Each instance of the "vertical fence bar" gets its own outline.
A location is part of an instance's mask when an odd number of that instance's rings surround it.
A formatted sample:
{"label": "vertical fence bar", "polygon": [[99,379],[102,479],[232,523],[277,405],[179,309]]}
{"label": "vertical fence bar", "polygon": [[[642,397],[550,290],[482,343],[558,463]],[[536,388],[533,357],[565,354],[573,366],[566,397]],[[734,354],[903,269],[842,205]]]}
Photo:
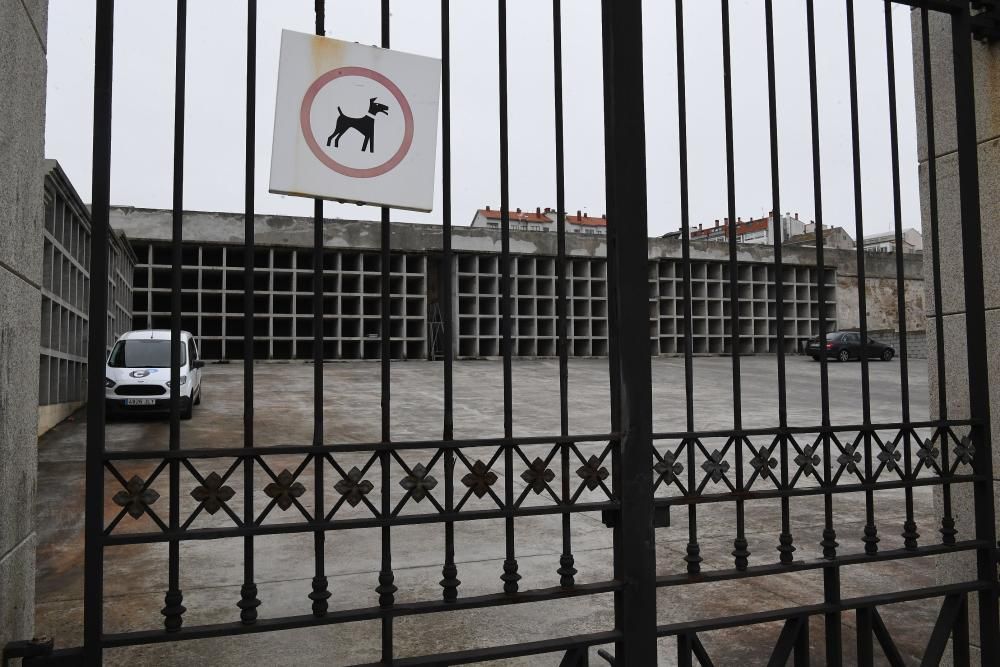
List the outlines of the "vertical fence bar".
{"label": "vertical fence bar", "polygon": [[[826,333],[825,300],[825,267],[819,118],[814,1],[807,0],[807,28],[811,137],[814,203],[816,219],[816,250],[820,356],[820,377],[821,437],[823,442],[824,484],[827,490],[824,494],[824,527],[821,544],[824,558],[836,559],[838,545],[833,520],[833,496],[830,490],[833,485],[829,398],[828,360],[825,350]],[[842,665],[842,625],[840,612],[835,612],[824,615],[827,665],[834,667]],[[841,600],[839,567],[833,565],[823,568],[824,602],[828,604],[837,604]]]}
{"label": "vertical fence bar", "polygon": [[[556,273],[558,358],[559,368],[560,434],[565,439],[569,433],[568,400],[568,357],[566,333],[566,317],[567,313],[566,292],[565,197],[562,54],[561,0],[552,0],[555,146],[557,239]],[[562,552],[557,572],[560,576],[560,585],[565,587],[572,586],[577,572],[572,552],[571,529],[571,515],[565,512],[562,516]],[[571,499],[570,478],[570,444],[564,441],[561,445],[561,462],[562,502],[568,505]]]}
{"label": "vertical fence bar", "polygon": [[[324,295],[323,274],[324,264],[323,201],[317,197],[314,201],[313,226],[313,368],[314,385],[313,390],[314,413],[313,446],[321,446],[324,440],[324,362],[324,328],[323,324],[324,308]],[[325,531],[317,529],[314,533],[314,576],[312,580],[312,589],[308,597],[312,600],[312,614],[317,617],[323,617],[328,609],[328,600],[331,595],[328,589],[328,580],[325,573]],[[313,456],[314,472],[314,520],[319,521],[324,515],[324,457],[318,453]],[[325,36],[325,0],[315,0],[315,35]]]}
{"label": "vertical fence bar", "polygon": [[[607,249],[606,258],[609,345],[608,356],[608,370],[611,431],[617,434],[612,444],[612,494],[615,500],[621,501],[625,483],[623,459],[623,418],[621,370],[621,352],[622,348],[618,292],[615,287],[619,284],[618,228],[609,221],[606,230]],[[617,521],[612,530],[612,560],[614,578],[619,581],[623,580],[627,571],[626,554],[629,548],[621,521]],[[623,590],[614,592],[615,628],[620,630],[626,621],[626,608],[627,598]],[[613,92],[613,77],[604,73],[602,81],[602,93],[605,100],[610,100]],[[604,153],[605,175],[613,173],[615,168],[613,151],[607,149],[607,144]],[[624,656],[626,652],[624,640],[620,640],[615,643],[616,656]],[[607,5],[602,5],[602,25],[607,25],[608,15]],[[609,121],[605,117],[605,128]]]}
{"label": "vertical fence bar", "polygon": [[[498,59],[499,81],[499,130],[501,221],[501,311],[502,323],[504,438],[512,438],[512,374],[511,297],[509,189],[509,148],[507,80],[507,39],[506,0],[498,0],[498,22],[499,48]],[[508,443],[504,445],[505,504],[505,559],[501,579],[504,583],[504,591],[510,594],[517,593],[520,578],[516,557],[514,533],[513,446]]]}
{"label": "vertical fence bar", "polygon": [[[862,184],[857,79],[854,8],[854,0],[846,0],[846,16],[849,76],[854,205],[858,294],[861,378],[861,390],[865,468],[865,477],[867,484],[874,481],[871,422],[869,365],[866,286]],[[866,523],[862,539],[867,554],[877,554],[879,541],[875,520],[873,491],[869,488],[865,493],[865,503]]]}
{"label": "vertical fence bar", "polygon": [[87,416],[84,582],[84,659],[87,665],[102,665],[103,601],[104,455],[105,439],[105,376],[107,319],[104,314],[107,310],[108,251],[111,163],[114,9],[114,0],[106,0],[96,3],[95,20],[95,62],[90,263]]}
{"label": "vertical fence bar", "polygon": [[955,621],[952,631],[952,647],[953,651],[952,660],[952,664],[956,667],[968,667],[970,664],[970,649],[968,596],[964,593],[960,598],[959,606],[956,614]]}
{"label": "vertical fence bar", "polygon": [[[391,225],[389,208],[382,207],[380,213],[380,283],[381,293],[380,316],[380,331],[381,439],[383,443],[391,442],[391,381],[390,370],[391,352],[390,319],[390,298]],[[382,615],[382,660],[384,664],[391,664],[393,660],[393,617],[389,612]],[[394,581],[392,570],[391,529],[388,524],[382,526],[382,571],[388,581]],[[380,14],[381,48],[390,48],[390,0],[381,0]],[[392,585],[392,593],[386,593],[382,602],[383,608],[393,605],[396,587]],[[389,451],[383,451],[383,474],[387,473],[389,468]],[[383,489],[383,497],[388,497],[387,485]],[[380,576],[380,587],[383,580]]]}
{"label": "vertical fence bar", "polygon": [[[894,37],[892,12],[893,2],[886,0],[884,8],[885,20],[886,51],[892,179],[893,183],[893,206],[895,237],[897,306],[900,347],[899,354],[901,400],[901,419],[907,425],[910,421],[910,398],[909,393],[906,307],[905,290],[900,177],[895,66]],[[917,549],[919,535],[914,518],[913,493],[912,487],[906,486],[905,491],[905,517],[902,534],[905,549]],[[903,434],[904,477],[909,480],[912,475],[911,452],[911,431],[907,427]]]}
{"label": "vertical fence bar", "polygon": [[862,667],[871,667],[874,663],[874,657],[873,608],[869,607],[861,607],[856,610],[856,636],[857,658],[858,665]]}
{"label": "vertical fence bar", "polygon": [[990,381],[987,363],[987,351],[978,160],[978,146],[972,52],[972,38],[969,3],[961,2],[961,8],[952,15],[952,25],[959,184],[961,223],[970,417],[974,422],[970,435],[975,448],[973,470],[978,477],[973,484],[976,539],[987,545],[977,548],[977,575],[979,580],[991,583],[990,587],[978,593],[980,624],[980,638],[983,664],[1000,664],[1000,635],[996,631],[1000,622],[998,616],[997,560],[991,441]]}
{"label": "vertical fence bar", "polygon": [[[244,251],[244,308],[243,341],[244,369],[243,444],[246,449],[254,446],[254,361],[253,338],[254,293],[255,198],[254,193],[255,165],[257,0],[251,0],[248,4],[247,25],[245,170],[245,194],[244,216],[245,228]],[[256,621],[260,604],[255,580],[254,539],[251,534],[244,538],[244,575],[239,604],[241,622],[249,625]],[[244,525],[253,525],[254,517],[253,458],[248,456],[243,461],[244,505]]]}
{"label": "vertical fence bar", "polygon": [[611,287],[617,294],[618,323],[616,333],[620,340],[622,419],[622,464],[621,511],[622,541],[627,547],[621,558],[624,583],[622,617],[618,619],[623,636],[622,664],[648,665],[656,662],[656,641],[655,552],[652,493],[652,445],[651,366],[649,350],[647,268],[648,264],[647,205],[643,88],[642,3],[623,3],[604,0],[602,33],[605,97],[605,149],[612,155],[606,177],[609,227],[615,232],[618,279]]}
{"label": "vertical fence bar", "polygon": [[[928,205],[932,247],[931,257],[933,282],[938,406],[938,418],[943,424],[948,418],[947,380],[942,298],[937,184],[935,121],[932,76],[929,21],[929,12],[924,6],[921,11],[921,43],[923,64],[926,130],[928,186]],[[940,532],[944,544],[954,544],[956,531],[951,509],[951,487],[946,478],[942,484],[942,518]],[[947,467],[948,458],[947,435],[940,430],[932,437],[940,439],[943,468]]]}
{"label": "vertical fence bar", "polygon": [[[926,138],[928,158],[928,191],[930,227],[933,247],[932,262],[934,301],[938,403],[938,419],[942,421],[948,420],[947,379],[942,299],[938,209],[935,122],[929,26],[929,10],[921,7],[921,35],[924,81]],[[951,511],[951,486],[946,481],[942,485],[942,521],[940,531],[944,544],[954,544],[957,533]],[[948,450],[944,440],[947,436],[942,433],[942,464],[947,468]]]}
{"label": "vertical fence bar", "polygon": [[[686,428],[688,432],[694,431],[693,386],[693,333],[691,292],[692,288],[690,248],[687,130],[683,0],[675,0],[676,60],[678,93],[678,104],[680,203],[682,246],[684,349]],[[688,528],[689,538],[684,559],[689,574],[697,574],[700,570],[701,557],[697,534],[697,505],[692,503],[688,505]],[[682,446],[687,448],[688,494],[695,490],[694,443],[687,438]]]}
{"label": "vertical fence bar", "polygon": [[[172,223],[172,236],[171,313],[169,450],[177,452],[180,448],[180,423],[181,409],[180,400],[181,316],[181,275],[183,232],[184,129],[185,111],[186,33],[187,0],[178,0],[176,21],[174,140]],[[182,616],[186,609],[182,604],[183,595],[179,585],[179,540],[173,539],[168,542],[168,588],[161,613],[164,617],[164,627],[169,632],[180,630],[183,621]],[[169,528],[174,532],[180,527],[180,460],[174,459],[169,464]]]}
{"label": "vertical fence bar", "polygon": [[[743,436],[739,433],[742,429],[742,401],[738,317],[739,301],[738,294],[737,225],[736,218],[735,161],[733,117],[729,0],[721,0],[721,25],[723,66],[727,196],[729,263],[730,350],[732,371],[733,411],[733,427],[735,434],[731,442],[735,452],[735,473],[737,489],[741,490],[743,485]],[[745,512],[744,501],[741,497],[736,500],[736,534],[733,553],[736,569],[745,570],[748,565],[749,551],[745,531]]]}
{"label": "vertical fence bar", "polygon": [[[770,222],[773,235],[775,290],[778,398],[779,430],[787,429],[787,401],[784,328],[784,304],[783,246],[784,222],[781,216],[780,183],[777,117],[773,14],[773,0],[765,0],[765,23],[767,62],[769,126],[772,203],[772,210]],[[789,497],[784,496],[780,499],[782,524],[778,550],[781,562],[790,564],[794,548],[790,525]],[[778,433],[778,450],[786,453],[788,444],[786,434]]]}
{"label": "vertical fence bar", "polygon": [[[441,282],[441,294],[443,330],[443,371],[444,409],[443,440],[450,441],[454,438],[453,417],[453,362],[454,348],[453,341],[452,280],[453,258],[452,248],[451,171],[450,42],[450,0],[441,0],[442,101],[442,200],[443,244]],[[457,567],[455,563],[454,522],[448,520],[445,524],[445,562],[442,572],[443,599],[453,603],[457,598],[457,589],[461,582],[457,577]],[[445,508],[450,514],[454,509],[454,481],[455,451],[449,447],[444,454],[446,475]]]}

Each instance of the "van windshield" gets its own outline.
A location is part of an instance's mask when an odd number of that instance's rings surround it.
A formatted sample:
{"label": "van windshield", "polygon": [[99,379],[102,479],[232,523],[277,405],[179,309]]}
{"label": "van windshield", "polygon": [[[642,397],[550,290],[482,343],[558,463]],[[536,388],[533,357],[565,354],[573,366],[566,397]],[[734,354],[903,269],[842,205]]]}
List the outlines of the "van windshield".
{"label": "van windshield", "polygon": [[[120,368],[166,368],[170,366],[170,340],[150,340],[134,339],[125,341],[119,341],[111,352],[108,366]],[[182,345],[180,349],[180,366],[184,366],[186,362],[186,346]]]}

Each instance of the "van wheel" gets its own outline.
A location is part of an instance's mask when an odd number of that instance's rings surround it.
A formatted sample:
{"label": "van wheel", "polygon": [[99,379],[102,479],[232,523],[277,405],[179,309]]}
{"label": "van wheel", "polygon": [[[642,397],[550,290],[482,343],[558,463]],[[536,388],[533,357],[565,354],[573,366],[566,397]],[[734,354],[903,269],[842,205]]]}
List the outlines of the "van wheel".
{"label": "van wheel", "polygon": [[201,404],[202,396],[201,389],[199,388],[194,404],[196,406]]}
{"label": "van wheel", "polygon": [[190,420],[193,415],[193,406],[191,402],[188,402],[187,406],[181,411],[180,418],[183,420]]}
{"label": "van wheel", "polygon": [[850,360],[850,353],[846,350],[842,350],[838,353],[837,357],[840,362],[846,362]]}

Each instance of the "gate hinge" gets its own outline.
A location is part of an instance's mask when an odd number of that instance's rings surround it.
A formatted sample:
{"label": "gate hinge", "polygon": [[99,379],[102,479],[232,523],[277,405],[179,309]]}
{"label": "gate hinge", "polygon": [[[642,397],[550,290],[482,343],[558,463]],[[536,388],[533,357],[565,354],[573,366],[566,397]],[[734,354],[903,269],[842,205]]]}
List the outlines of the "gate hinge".
{"label": "gate hinge", "polygon": [[972,0],[971,5],[973,12],[971,16],[971,27],[974,38],[980,41],[987,42],[1000,41],[1000,0]]}
{"label": "gate hinge", "polygon": [[80,648],[54,650],[53,638],[43,636],[28,640],[13,641],[6,644],[2,652],[2,667],[7,667],[13,659],[22,659],[22,667],[75,667],[83,664],[82,658],[83,654]]}

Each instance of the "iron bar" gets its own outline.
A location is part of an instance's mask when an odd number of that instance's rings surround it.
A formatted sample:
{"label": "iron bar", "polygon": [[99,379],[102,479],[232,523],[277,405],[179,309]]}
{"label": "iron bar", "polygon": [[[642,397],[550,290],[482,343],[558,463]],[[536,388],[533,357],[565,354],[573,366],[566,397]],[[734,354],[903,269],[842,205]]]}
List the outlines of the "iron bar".
{"label": "iron bar", "polygon": [[846,599],[836,603],[822,603],[715,618],[679,622],[658,626],[656,636],[660,638],[690,633],[703,633],[731,628],[783,621],[798,616],[811,616],[845,612],[864,607],[882,606],[920,600],[932,599],[989,589],[990,584],[979,582],[970,582],[913,589],[897,592],[885,593]]}
{"label": "iron bar", "polygon": [[[246,98],[246,111],[244,205],[244,311],[243,338],[244,375],[243,416],[243,444],[245,449],[252,449],[255,443],[254,436],[254,351],[253,347],[254,285],[255,201],[256,114],[257,0],[249,0],[247,11]],[[255,582],[254,543],[253,536],[246,536],[243,545],[243,557],[244,571],[239,604],[241,622],[252,625],[257,619],[260,602]],[[252,456],[243,459],[244,510],[243,523],[252,523],[254,516],[254,462]]]}
{"label": "iron bar", "polygon": [[[765,26],[767,61],[770,154],[772,201],[772,210],[769,223],[773,234],[776,325],[778,401],[779,428],[787,428],[787,400],[785,360],[784,315],[784,281],[782,247],[784,232],[784,221],[781,216],[780,183],[777,116],[773,15],[773,0],[765,0]],[[791,563],[794,549],[790,525],[790,510],[787,499],[781,499],[781,530],[778,549],[782,563]],[[782,458],[782,471],[783,483],[787,483],[787,437],[778,434],[778,445]],[[731,282],[730,292],[736,291],[736,284]],[[818,265],[817,272],[823,272],[823,267]]]}
{"label": "iron bar", "polygon": [[[442,292],[441,296],[443,328],[443,376],[444,407],[443,440],[450,441],[454,439],[453,414],[453,379],[454,331],[453,326],[452,283],[453,255],[452,251],[451,156],[451,95],[450,66],[451,62],[450,33],[450,0],[441,0],[442,99],[442,243],[443,247],[441,276]],[[445,522],[445,563],[442,570],[443,599],[452,603],[457,597],[457,589],[460,584],[455,558],[454,522]],[[449,447],[444,454],[446,476],[445,509],[451,512],[454,508],[454,482],[455,450]]]}
{"label": "iron bar", "polygon": [[856,634],[857,656],[858,664],[862,667],[871,667],[874,663],[874,646],[873,609],[870,607],[861,607],[856,610]]}
{"label": "iron bar", "polygon": [[[734,142],[729,0],[721,0],[721,23],[724,102],[726,159],[727,210],[729,217],[728,235],[729,257],[728,266],[729,270],[730,348],[732,373],[733,430],[742,430],[742,398],[740,370],[740,355],[738,275],[735,176],[735,155]],[[736,502],[736,535],[733,553],[737,569],[746,568],[750,554],[745,532],[745,509],[743,500],[739,498]],[[735,450],[735,462],[737,486],[743,488],[743,447],[736,445]]]}
{"label": "iron bar", "polygon": [[[773,575],[792,571],[796,572],[827,568],[831,566],[830,560],[823,558],[806,560],[797,560],[789,567],[782,564],[770,564],[751,566],[744,570],[736,569],[713,570],[705,571],[693,576],[685,573],[658,576],[656,580],[657,587],[669,587],[726,581]],[[933,545],[907,549],[881,550],[875,554],[870,555],[863,552],[837,556],[834,560],[837,567],[844,567],[896,560],[903,560],[976,550],[987,545],[980,541],[971,540],[952,545]]]}
{"label": "iron bar", "polygon": [[[555,152],[557,249],[556,265],[557,325],[559,376],[560,434],[564,438],[569,435],[568,395],[567,305],[567,275],[565,213],[565,182],[563,104],[561,0],[552,1]],[[562,552],[557,572],[560,576],[560,585],[572,586],[577,572],[572,551],[571,524],[569,513],[562,516]],[[571,496],[570,481],[570,444],[564,441],[560,446],[562,502],[569,505]]]}
{"label": "iron bar", "polygon": [[[618,292],[611,287],[619,283],[618,238],[618,228],[609,222],[606,231],[606,262],[607,284],[609,345],[608,358],[608,375],[611,429],[616,434],[611,440],[612,478],[612,497],[618,501],[622,496],[624,487],[622,442],[623,416],[621,370],[621,345],[617,332],[621,331]],[[624,553],[627,547],[622,522],[618,519],[612,528],[612,557],[613,577],[617,580],[623,580],[626,570]],[[613,594],[615,629],[621,630],[625,622],[626,597],[620,589]],[[606,105],[613,95],[612,78],[604,75],[602,79],[602,94]],[[604,150],[605,177],[615,171],[613,151]],[[624,656],[626,648],[623,639],[614,644],[617,656]],[[607,23],[610,6],[602,2],[602,26]],[[602,55],[606,57],[605,45],[602,40]],[[605,129],[610,120],[605,116]]]}
{"label": "iron bar", "polygon": [[[892,3],[888,0],[885,3],[885,27],[891,163],[893,190],[893,206],[895,237],[896,280],[898,323],[900,345],[899,356],[900,371],[901,413],[902,421],[907,422],[911,420],[908,369],[907,313],[906,309],[902,225],[902,213],[899,156],[894,40]],[[907,548],[916,548],[919,535],[914,517],[912,489],[905,489],[905,517],[902,535]],[[912,475],[911,440],[910,435],[908,431],[904,435],[904,475]]]}
{"label": "iron bar", "polygon": [[[861,379],[861,396],[863,421],[866,425],[871,421],[869,363],[867,351],[868,343],[866,276],[865,260],[862,185],[858,102],[854,7],[854,0],[845,0],[847,36],[850,101],[853,188],[854,198],[855,229],[858,292],[858,314],[859,320]],[[868,553],[875,553],[879,540],[875,523],[874,496],[866,492],[865,501],[866,523],[862,540]],[[864,442],[865,475],[871,477],[873,472],[871,435],[866,433]]]}
{"label": "iron bar", "polygon": [[[391,506],[389,516],[381,514],[368,518],[359,518],[332,520],[307,520],[296,522],[242,525],[225,528],[202,528],[173,532],[169,531],[155,533],[143,532],[112,534],[104,536],[105,545],[115,545],[164,542],[174,539],[183,541],[190,540],[206,540],[237,537],[248,535],[263,535],[311,532],[318,530],[343,530],[451,522],[460,522],[504,518],[509,514],[505,509],[475,510],[466,510],[448,513],[393,515]],[[557,505],[541,506],[522,506],[510,513],[517,517],[539,516],[570,513],[617,511],[621,505],[614,501],[577,503],[572,506]]]}
{"label": "iron bar", "polygon": [[[314,414],[313,445],[323,444],[324,436],[324,295],[324,221],[323,201],[317,197],[313,203],[313,367],[313,410]],[[314,571],[309,598],[312,602],[312,611],[315,616],[321,616],[327,613],[330,594],[325,569],[325,532],[315,531],[313,543]],[[324,515],[324,461],[321,456],[313,456],[314,480],[314,514],[317,518]],[[315,0],[314,8],[315,32],[316,36],[325,36],[325,0]]]}
{"label": "iron bar", "polygon": [[[390,280],[391,244],[390,210],[386,207],[381,207],[380,240],[380,285],[381,289],[380,320],[380,337],[381,441],[391,443],[391,378],[390,373],[391,349],[390,320]],[[393,605],[396,589],[392,567],[391,528],[387,523],[381,530],[382,562],[378,587],[380,606],[384,608]],[[381,651],[383,664],[393,664],[393,617],[387,614],[382,616],[381,631]],[[380,12],[381,48],[390,48],[390,0],[381,0]],[[381,452],[383,483],[381,490],[383,504],[389,501],[389,486],[387,478],[389,471],[389,452]],[[383,505],[383,516],[388,506]]]}
{"label": "iron bar", "polygon": [[[827,330],[825,311],[825,266],[819,116],[814,1],[807,0],[807,29],[812,157],[815,216],[819,333],[820,344],[825,346]],[[826,661],[832,667],[839,667],[842,663],[842,622],[839,612],[832,612],[825,615],[824,620],[826,640]],[[824,494],[824,528],[820,545],[826,559],[836,558],[838,545],[833,520],[833,495],[827,490]],[[830,424],[828,362],[826,354],[820,354],[820,397],[822,426],[828,428]],[[835,605],[841,602],[839,568],[831,566],[823,569],[824,602],[828,605]],[[828,490],[832,480],[832,453],[829,433],[823,433],[823,444],[824,488]]]}
{"label": "iron bar", "polygon": [[[503,385],[504,437],[512,438],[512,368],[510,238],[508,90],[507,73],[507,0],[498,0],[498,56],[500,187],[501,209],[501,313]],[[509,594],[517,593],[520,578],[516,557],[514,532],[513,447],[507,444],[504,448],[504,503],[507,514],[505,518],[505,557],[502,577],[504,591]]]}
{"label": "iron bar", "polygon": [[614,234],[617,281],[613,284],[618,315],[616,336],[620,344],[621,427],[625,435],[621,444],[621,498],[620,531],[621,543],[627,546],[621,556],[621,570],[625,584],[615,626],[624,634],[617,657],[625,664],[654,664],[656,653],[654,632],[656,611],[655,589],[645,584],[655,576],[655,540],[652,511],[652,442],[651,365],[649,351],[647,268],[648,264],[643,74],[642,23],[641,3],[622,3],[605,0],[602,4],[602,40],[604,81],[605,143],[612,157],[605,175],[609,230]]}
{"label": "iron bar", "polygon": [[[577,444],[602,442],[620,437],[618,433],[571,435],[565,439],[556,435],[546,436],[525,436],[510,438],[503,437],[454,440],[427,440],[362,443],[344,443],[321,445],[284,445],[256,446],[251,450],[240,448],[217,448],[187,449],[182,452],[173,453],[168,450],[154,451],[107,451],[102,454],[105,460],[125,460],[175,458],[198,458],[270,454],[310,454],[354,452],[400,451],[418,449],[460,449],[482,447],[502,447],[560,443],[564,441]],[[949,422],[953,425],[967,425],[969,422]]]}
{"label": "iron bar", "polygon": [[612,580],[583,584],[569,589],[558,587],[521,592],[513,595],[499,593],[477,596],[462,597],[454,603],[447,603],[441,600],[395,604],[390,610],[373,607],[345,610],[333,610],[323,617],[316,617],[311,614],[274,618],[263,618],[251,626],[238,623],[223,623],[184,627],[176,633],[168,633],[158,630],[148,630],[108,634],[104,636],[104,645],[109,648],[236,635],[243,635],[284,630],[375,620],[386,614],[403,617],[455,611],[508,606],[612,593],[622,586],[621,582]]}
{"label": "iron bar", "polygon": [[[187,0],[178,0],[176,14],[175,78],[173,184],[171,253],[172,263],[171,287],[170,402],[169,433],[169,450],[176,451],[180,450],[180,425],[181,291],[182,287],[181,278],[183,226],[184,143],[187,7]],[[164,618],[164,627],[169,632],[177,631],[182,625],[185,609],[179,583],[179,541],[171,540],[168,546],[168,587],[161,612]],[[169,524],[172,531],[180,528],[180,472],[179,461],[174,460],[169,465]]]}
{"label": "iron bar", "polygon": [[88,665],[101,666],[103,658],[102,644],[103,626],[104,550],[103,540],[104,516],[105,390],[105,370],[107,330],[108,278],[108,251],[111,167],[114,15],[114,1],[96,3],[95,25],[92,186],[89,305],[90,312],[99,314],[88,322],[87,419],[86,434],[83,640],[83,656]]}
{"label": "iron bar", "polygon": [[[686,85],[684,35],[684,19],[683,0],[675,0],[675,19],[679,141],[678,145],[682,244],[684,348],[686,430],[691,433],[695,431],[693,400],[694,381],[693,376],[693,356],[692,285],[690,249],[687,134]],[[692,504],[688,510],[688,542],[684,559],[689,573],[695,574],[699,571],[702,560],[697,535],[697,509]],[[690,439],[686,439],[682,446],[687,447],[688,488],[695,488],[695,475],[694,447]]]}

